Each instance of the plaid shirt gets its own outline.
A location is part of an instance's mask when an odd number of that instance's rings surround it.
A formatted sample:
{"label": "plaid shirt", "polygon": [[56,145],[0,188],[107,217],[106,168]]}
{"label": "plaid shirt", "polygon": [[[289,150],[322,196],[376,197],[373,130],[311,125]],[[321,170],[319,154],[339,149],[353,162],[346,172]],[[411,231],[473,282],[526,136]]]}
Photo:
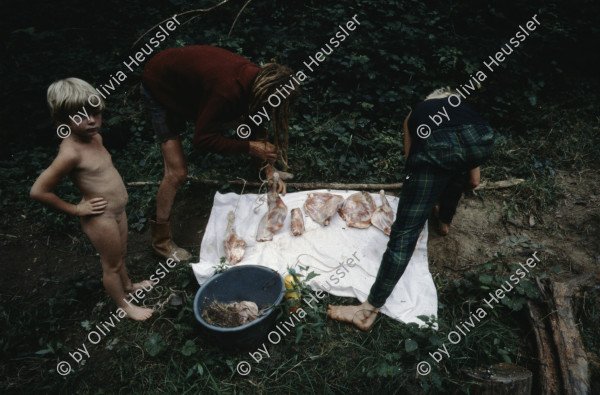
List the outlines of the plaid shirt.
{"label": "plaid shirt", "polygon": [[382,307],[404,272],[414,251],[419,235],[435,204],[441,199],[452,193],[453,185],[458,177],[462,177],[464,171],[477,167],[490,157],[493,149],[494,133],[490,126],[478,125],[466,125],[437,130],[430,135],[428,139],[424,139],[419,149],[411,153],[407,162],[407,174],[401,193],[395,222],[392,226],[387,248],[383,255],[381,264],[375,282],[372,287],[368,299],[369,303],[375,307]]}
{"label": "plaid shirt", "polygon": [[491,155],[493,149],[494,139],[494,131],[488,125],[463,125],[434,130],[428,138],[424,139],[420,139],[416,152],[412,152],[407,162],[407,168],[411,168],[417,165],[431,165],[437,168],[448,170],[468,170],[479,166],[487,160]]}

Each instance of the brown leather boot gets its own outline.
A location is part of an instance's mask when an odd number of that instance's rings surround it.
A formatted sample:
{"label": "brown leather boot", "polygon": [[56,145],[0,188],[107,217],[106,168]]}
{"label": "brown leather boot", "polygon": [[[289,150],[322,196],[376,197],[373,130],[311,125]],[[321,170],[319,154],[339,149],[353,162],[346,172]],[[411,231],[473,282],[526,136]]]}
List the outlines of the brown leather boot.
{"label": "brown leather boot", "polygon": [[166,259],[171,258],[179,262],[186,261],[191,258],[191,254],[184,249],[177,246],[173,241],[171,235],[170,224],[169,222],[159,223],[152,219],[150,219],[150,224],[153,250],[158,255]]}

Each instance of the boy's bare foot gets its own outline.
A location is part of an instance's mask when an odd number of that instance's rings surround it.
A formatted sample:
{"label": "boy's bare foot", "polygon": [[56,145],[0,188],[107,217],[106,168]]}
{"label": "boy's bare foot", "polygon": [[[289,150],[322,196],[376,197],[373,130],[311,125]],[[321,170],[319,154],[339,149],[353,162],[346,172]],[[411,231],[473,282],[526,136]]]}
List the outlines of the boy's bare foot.
{"label": "boy's bare foot", "polygon": [[370,330],[376,318],[379,308],[375,308],[369,302],[364,302],[363,304],[356,306],[335,306],[329,305],[327,312],[330,318],[340,321],[352,323],[361,330],[366,331]]}
{"label": "boy's bare foot", "polygon": [[439,205],[435,205],[434,208],[435,228],[439,235],[443,236],[447,236],[449,233],[449,224],[444,223],[439,220],[439,211],[440,209]]}
{"label": "boy's bare foot", "polygon": [[154,310],[147,308],[137,306],[128,304],[128,305],[122,308],[126,313],[128,318],[132,319],[136,321],[144,321],[151,317]]}

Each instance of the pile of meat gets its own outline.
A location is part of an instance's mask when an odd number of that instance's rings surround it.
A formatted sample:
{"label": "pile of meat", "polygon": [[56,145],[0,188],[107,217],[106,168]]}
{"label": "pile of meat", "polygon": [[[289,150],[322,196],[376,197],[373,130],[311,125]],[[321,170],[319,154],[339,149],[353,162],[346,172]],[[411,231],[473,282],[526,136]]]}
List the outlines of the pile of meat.
{"label": "pile of meat", "polygon": [[[312,220],[324,226],[329,225],[331,217],[337,212],[345,221],[348,226],[364,229],[373,225],[389,236],[394,217],[394,213],[382,189],[379,193],[381,198],[381,205],[377,206],[370,194],[364,191],[355,193],[344,200],[342,196],[329,193],[310,193],[304,204],[304,211]],[[256,241],[261,242],[271,241],[275,233],[282,229],[289,210],[280,197],[276,190],[279,177],[278,173],[275,173],[272,185],[267,193],[267,211],[260,222],[257,230]],[[228,215],[229,222],[224,241],[226,259],[231,264],[236,264],[243,259],[246,242],[235,233],[233,223],[235,218],[232,211]],[[300,208],[293,208],[291,212],[291,233],[295,236],[301,236],[305,230],[304,223],[304,216]]]}
{"label": "pile of meat", "polygon": [[210,304],[204,303],[204,308],[202,314],[202,318],[209,324],[220,327],[237,327],[253,321],[259,316],[259,309],[255,302],[249,301],[234,302],[226,304],[212,300]]}
{"label": "pile of meat", "polygon": [[329,220],[337,211],[349,226],[363,229],[373,225],[388,235],[390,234],[390,229],[394,219],[394,213],[386,198],[383,189],[380,193],[382,205],[377,207],[373,199],[369,193],[365,192],[358,192],[351,195],[344,200],[342,196],[328,193],[313,193],[309,194],[304,206],[306,213],[316,222],[326,226],[329,224]]}

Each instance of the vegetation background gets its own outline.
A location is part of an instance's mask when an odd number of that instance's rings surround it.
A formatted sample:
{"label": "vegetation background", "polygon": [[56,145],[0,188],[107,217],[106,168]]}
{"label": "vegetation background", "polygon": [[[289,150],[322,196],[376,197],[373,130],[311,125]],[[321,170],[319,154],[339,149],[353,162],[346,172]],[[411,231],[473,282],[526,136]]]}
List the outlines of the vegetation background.
{"label": "vegetation background", "polygon": [[[6,271],[0,309],[1,388],[8,393],[45,392],[258,393],[398,393],[467,392],[470,384],[459,378],[461,369],[483,366],[502,361],[518,361],[530,354],[518,317],[524,300],[538,291],[524,282],[516,296],[452,352],[452,358],[441,363],[427,376],[417,376],[413,367],[441,344],[449,328],[469,315],[462,301],[480,300],[508,274],[516,261],[500,254],[459,278],[436,280],[440,294],[440,333],[382,318],[370,336],[326,320],[323,309],[312,312],[295,336],[273,350],[271,359],[255,364],[249,377],[238,376],[234,366],[248,354],[225,354],[202,335],[192,315],[190,297],[183,308],[170,307],[149,325],[124,322],[94,350],[89,361],[64,378],[55,373],[55,365],[81,344],[89,329],[113,310],[100,284],[92,248],[82,234],[77,221],[32,202],[27,192],[41,171],[51,163],[59,142],[44,99],[47,86],[55,80],[75,75],[98,86],[107,82],[138,49],[130,47],[146,30],[172,15],[216,4],[208,1],[108,1],[89,3],[66,0],[55,2],[2,3],[0,85],[0,189],[2,245]],[[159,48],[197,44],[215,45],[231,50],[259,64],[273,60],[306,72],[309,78],[303,83],[303,96],[295,110],[290,139],[290,163],[298,181],[396,182],[401,178],[404,162],[401,126],[412,105],[438,86],[456,87],[464,83],[536,13],[541,25],[493,72],[469,100],[487,118],[498,133],[497,149],[484,174],[488,181],[519,177],[527,181],[504,197],[502,211],[509,218],[550,212],[564,193],[554,180],[557,172],[590,170],[597,180],[600,152],[598,54],[600,4],[591,0],[487,2],[473,1],[314,1],[252,0],[227,36],[243,1],[234,0],[181,26]],[[124,181],[159,181],[162,176],[162,158],[143,113],[138,90],[142,65],[109,96],[101,134]],[[190,135],[183,141],[191,175],[221,180],[219,191],[232,190],[225,180],[236,177],[257,178],[246,158],[203,154],[191,149]],[[92,256],[90,265],[62,267],[57,277],[17,271],[37,244],[54,247],[53,259],[76,264],[80,256]],[[129,189],[128,217],[132,234],[143,231],[153,210],[156,185]],[[361,25],[312,73],[303,64],[356,14]],[[598,354],[598,307],[587,305],[579,312],[587,348]],[[167,285],[191,297],[198,287],[188,267],[181,267]],[[132,271],[141,275],[153,272],[146,249],[130,250]],[[196,199],[209,205],[216,189],[199,190],[189,184],[181,199]],[[65,200],[78,201],[77,192],[67,179],[56,190]],[[542,247],[513,239],[513,247],[524,254]],[[177,18],[183,22],[196,13]]]}

